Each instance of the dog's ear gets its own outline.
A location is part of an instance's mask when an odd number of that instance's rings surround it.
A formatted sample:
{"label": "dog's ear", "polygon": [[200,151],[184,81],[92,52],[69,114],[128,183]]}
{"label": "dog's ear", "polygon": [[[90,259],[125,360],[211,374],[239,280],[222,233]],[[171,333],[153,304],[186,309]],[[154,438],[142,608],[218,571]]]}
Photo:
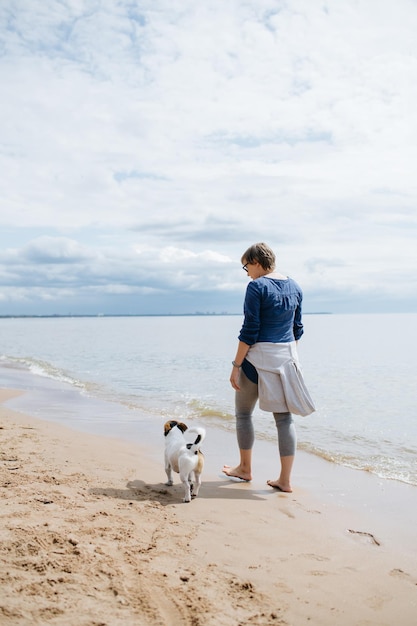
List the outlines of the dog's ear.
{"label": "dog's ear", "polygon": [[176,426],[184,433],[187,429],[188,428],[187,425],[181,422],[177,423],[176,422]]}
{"label": "dog's ear", "polygon": [[170,431],[177,425],[177,422],[172,420],[171,421],[167,421],[164,425],[164,436],[167,436]]}

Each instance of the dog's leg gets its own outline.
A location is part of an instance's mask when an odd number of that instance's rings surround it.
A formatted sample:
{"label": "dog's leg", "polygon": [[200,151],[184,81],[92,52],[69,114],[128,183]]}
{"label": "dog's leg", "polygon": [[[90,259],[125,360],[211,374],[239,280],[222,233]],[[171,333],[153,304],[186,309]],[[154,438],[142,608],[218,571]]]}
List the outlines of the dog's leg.
{"label": "dog's leg", "polygon": [[186,502],[191,502],[191,487],[188,473],[182,472],[180,472],[180,479],[184,486],[184,497],[183,501]]}
{"label": "dog's leg", "polygon": [[172,474],[172,468],[168,460],[166,458],[165,461],[165,469],[167,477],[166,487],[167,486],[171,486],[173,485]]}
{"label": "dog's leg", "polygon": [[199,491],[201,484],[201,474],[196,471],[194,473],[194,479],[192,491],[192,498],[194,498],[198,496]]}

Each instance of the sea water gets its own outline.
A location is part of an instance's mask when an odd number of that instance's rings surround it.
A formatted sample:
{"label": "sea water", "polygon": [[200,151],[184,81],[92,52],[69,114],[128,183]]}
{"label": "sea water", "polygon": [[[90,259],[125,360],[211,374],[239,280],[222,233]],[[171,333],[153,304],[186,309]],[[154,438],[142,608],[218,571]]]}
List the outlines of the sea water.
{"label": "sea water", "polygon": [[[207,424],[214,428],[234,431],[234,393],[230,386],[229,377],[242,319],[240,315],[14,318],[0,318],[0,386],[30,390],[30,407],[24,395],[12,401],[13,407],[46,419],[63,422],[76,429],[114,435],[140,441],[143,432],[140,423],[171,418]],[[305,379],[318,409],[308,417],[296,417],[299,447],[335,463],[374,473],[382,477],[417,485],[417,314],[341,315],[304,315],[305,331],[298,348]],[[276,441],[275,425],[271,415],[256,408],[254,418],[257,439]]]}

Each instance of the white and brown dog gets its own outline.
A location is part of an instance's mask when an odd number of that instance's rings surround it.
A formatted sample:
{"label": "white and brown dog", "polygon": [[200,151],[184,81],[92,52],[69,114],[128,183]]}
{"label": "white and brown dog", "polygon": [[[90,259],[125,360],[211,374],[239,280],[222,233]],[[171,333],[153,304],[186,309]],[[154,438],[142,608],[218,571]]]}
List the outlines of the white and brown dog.
{"label": "white and brown dog", "polygon": [[[172,420],[165,423],[164,427],[165,443],[165,469],[168,480],[166,486],[173,486],[172,474],[172,470],[179,474],[184,487],[184,502],[190,502],[192,498],[197,497],[201,483],[201,476],[204,464],[204,456],[199,447],[204,440],[206,432],[204,428],[200,427],[192,427],[188,428],[184,423]],[[196,437],[189,437],[196,433]],[[187,431],[187,437],[183,434]]]}

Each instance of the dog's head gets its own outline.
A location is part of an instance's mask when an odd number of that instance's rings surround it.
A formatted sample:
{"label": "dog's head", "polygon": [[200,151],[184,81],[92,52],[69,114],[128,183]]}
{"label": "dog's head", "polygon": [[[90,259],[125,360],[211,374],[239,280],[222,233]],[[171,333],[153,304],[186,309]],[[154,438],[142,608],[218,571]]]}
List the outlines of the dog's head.
{"label": "dog's head", "polygon": [[167,436],[172,429],[176,427],[179,428],[182,433],[184,433],[187,429],[187,428],[186,424],[172,420],[168,421],[164,424],[164,436]]}

